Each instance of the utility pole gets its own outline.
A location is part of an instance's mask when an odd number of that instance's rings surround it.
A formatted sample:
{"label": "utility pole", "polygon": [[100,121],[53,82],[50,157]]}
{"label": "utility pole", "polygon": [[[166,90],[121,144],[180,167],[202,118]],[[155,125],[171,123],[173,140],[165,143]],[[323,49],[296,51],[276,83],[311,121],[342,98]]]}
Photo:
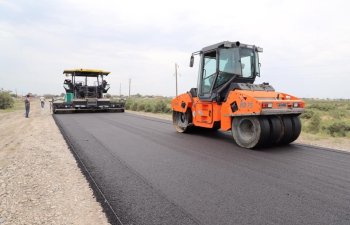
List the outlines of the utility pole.
{"label": "utility pole", "polygon": [[175,65],[175,71],[176,85],[176,96],[178,96],[178,83],[177,72],[178,66],[176,62]]}
{"label": "utility pole", "polygon": [[120,88],[119,93],[121,98],[121,81],[120,83]]}
{"label": "utility pole", "polygon": [[130,98],[131,88],[131,78],[129,78],[129,96]]}

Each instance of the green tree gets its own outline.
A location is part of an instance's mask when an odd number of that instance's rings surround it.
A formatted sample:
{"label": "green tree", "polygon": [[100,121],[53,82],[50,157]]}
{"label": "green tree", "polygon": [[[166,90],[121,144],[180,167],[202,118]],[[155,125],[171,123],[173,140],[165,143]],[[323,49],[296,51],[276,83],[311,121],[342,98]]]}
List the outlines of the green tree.
{"label": "green tree", "polygon": [[14,106],[14,99],[11,97],[10,92],[6,91],[1,91],[0,94],[0,109],[4,109],[11,108]]}

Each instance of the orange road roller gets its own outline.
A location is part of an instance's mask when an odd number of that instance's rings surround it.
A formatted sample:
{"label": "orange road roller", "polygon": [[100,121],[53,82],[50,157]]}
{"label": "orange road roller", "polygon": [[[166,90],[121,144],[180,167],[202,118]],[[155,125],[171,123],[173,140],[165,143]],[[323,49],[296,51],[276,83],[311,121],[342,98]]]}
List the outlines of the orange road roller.
{"label": "orange road roller", "polygon": [[204,48],[202,50],[192,53],[190,61],[190,67],[193,67],[195,55],[199,55],[200,59],[199,67],[198,82],[197,88],[193,88],[188,92],[175,97],[171,103],[173,114],[173,123],[176,130],[181,133],[188,132],[194,127],[200,127],[215,130],[227,131],[231,130],[233,138],[238,145],[245,148],[251,148],[291,143],[297,139],[301,131],[301,124],[299,115],[303,113],[305,103],[300,99],[289,94],[278,92],[268,83],[254,84],[256,77],[260,75],[259,53],[263,51],[263,49],[254,45],[243,44],[239,42],[224,41]]}

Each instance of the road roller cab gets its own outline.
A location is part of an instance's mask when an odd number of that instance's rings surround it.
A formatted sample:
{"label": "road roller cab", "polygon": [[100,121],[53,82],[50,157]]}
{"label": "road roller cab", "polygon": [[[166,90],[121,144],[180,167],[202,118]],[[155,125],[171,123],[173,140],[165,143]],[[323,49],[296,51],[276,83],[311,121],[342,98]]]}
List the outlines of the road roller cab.
{"label": "road roller cab", "polygon": [[203,48],[201,51],[195,52],[191,55],[190,65],[192,68],[195,54],[200,56],[198,84],[197,88],[193,88],[188,92],[175,97],[171,103],[173,111],[173,124],[178,132],[186,132],[190,130],[192,126],[228,131],[231,130],[236,143],[242,147],[249,148],[274,144],[286,144],[296,140],[300,133],[301,129],[300,119],[298,117],[304,110],[304,102],[300,99],[294,96],[284,93],[276,92],[272,86],[267,83],[258,84],[254,84],[255,78],[260,75],[259,52],[262,52],[262,48],[252,45],[242,44],[239,42],[232,42],[226,41]]}

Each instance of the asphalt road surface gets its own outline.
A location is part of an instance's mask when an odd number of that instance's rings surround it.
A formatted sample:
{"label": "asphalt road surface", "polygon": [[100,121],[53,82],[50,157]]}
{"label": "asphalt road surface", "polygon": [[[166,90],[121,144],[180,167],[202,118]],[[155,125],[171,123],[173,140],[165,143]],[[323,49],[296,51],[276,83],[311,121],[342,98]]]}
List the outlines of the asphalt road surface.
{"label": "asphalt road surface", "polygon": [[158,224],[167,225],[206,224],[210,225],[255,224],[326,224],[350,224],[350,154],[346,153],[292,144],[288,146],[271,148],[257,151],[244,149],[237,146],[229,133],[206,131],[196,131],[190,134],[181,134],[176,132],[170,121],[143,117],[125,113],[98,113],[94,114],[73,114],[55,115],[55,118],[63,133],[86,168],[118,218],[109,212],[111,222],[117,224]]}

